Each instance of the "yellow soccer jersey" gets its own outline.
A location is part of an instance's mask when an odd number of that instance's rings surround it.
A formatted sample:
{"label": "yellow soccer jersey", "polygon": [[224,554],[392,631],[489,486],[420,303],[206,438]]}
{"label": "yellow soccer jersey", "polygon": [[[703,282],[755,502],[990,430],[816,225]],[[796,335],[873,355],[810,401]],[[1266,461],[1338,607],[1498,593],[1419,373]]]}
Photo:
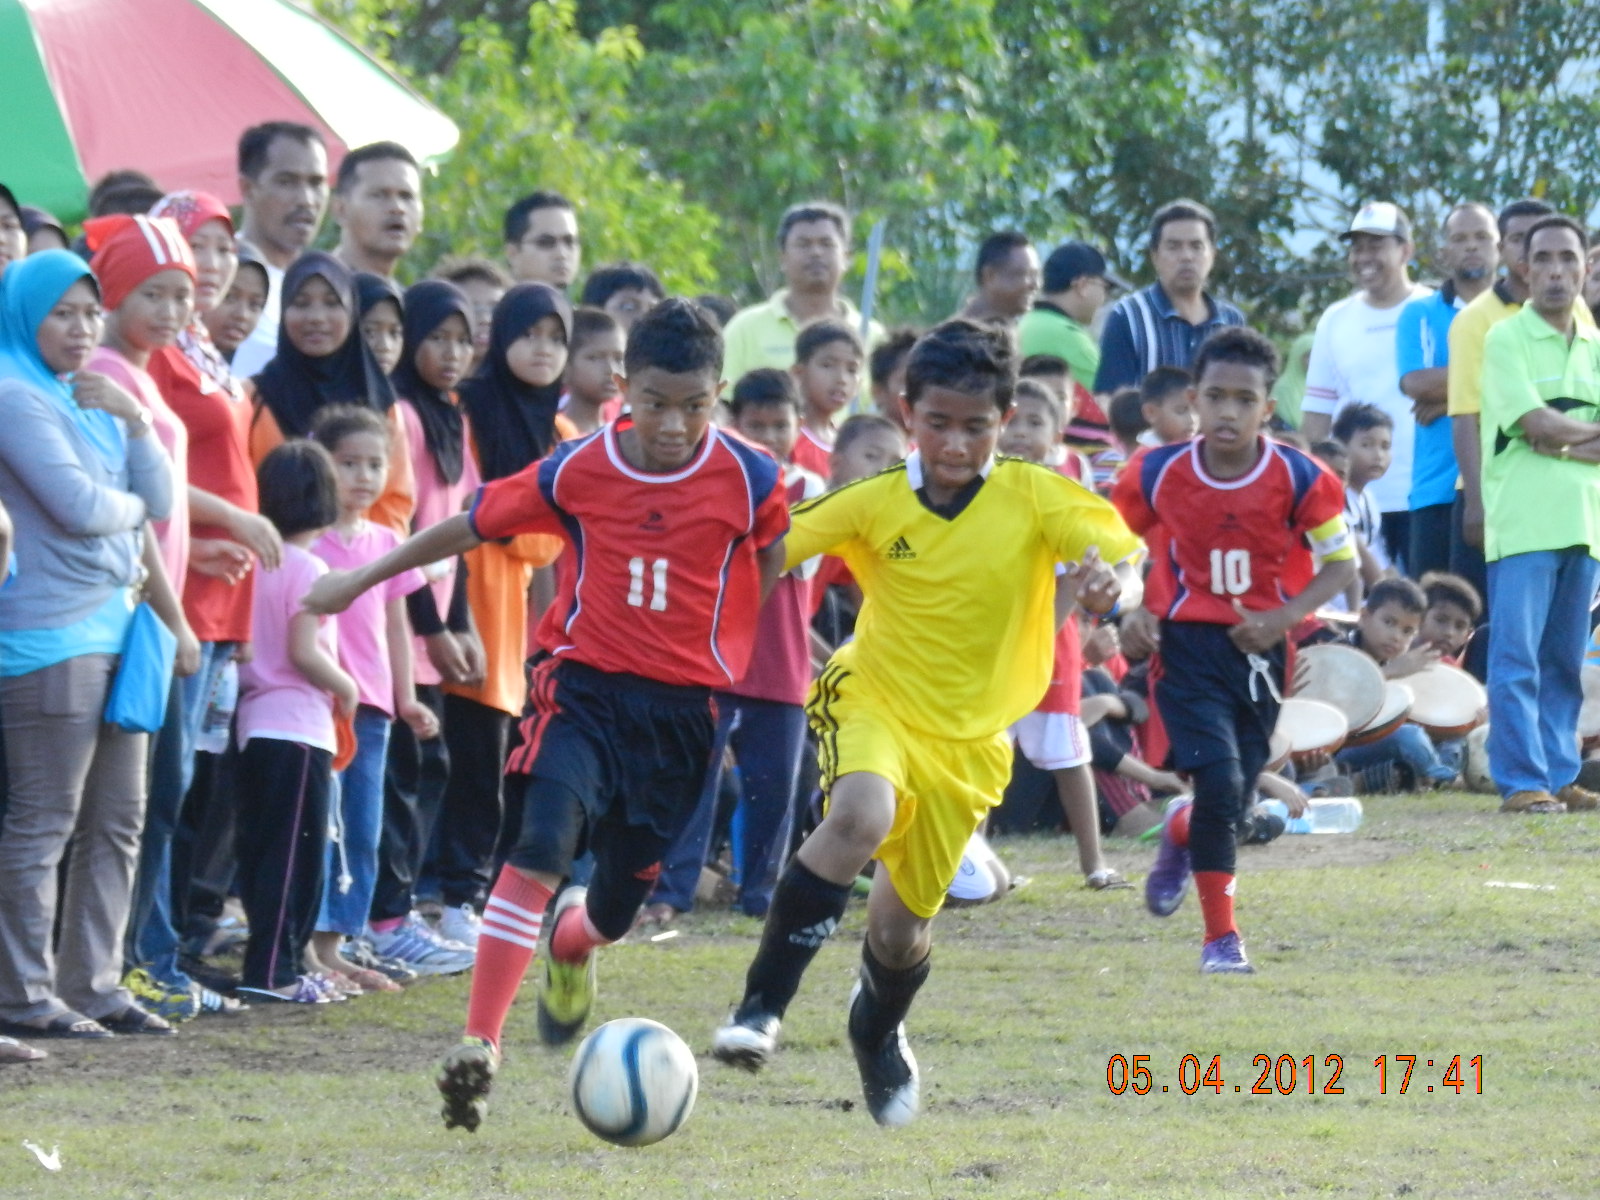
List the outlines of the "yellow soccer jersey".
{"label": "yellow soccer jersey", "polygon": [[944,512],[935,512],[919,494],[923,482],[920,458],[914,452],[903,464],[795,507],[785,544],[788,568],[823,552],[843,557],[865,595],[853,640],[833,656],[887,702],[900,722],[927,733],[962,740],[993,736],[1033,709],[1045,691],[1053,664],[1055,565],[1080,560],[1092,545],[1109,565],[1130,557],[1141,545],[1109,503],[1045,466],[1000,457]]}

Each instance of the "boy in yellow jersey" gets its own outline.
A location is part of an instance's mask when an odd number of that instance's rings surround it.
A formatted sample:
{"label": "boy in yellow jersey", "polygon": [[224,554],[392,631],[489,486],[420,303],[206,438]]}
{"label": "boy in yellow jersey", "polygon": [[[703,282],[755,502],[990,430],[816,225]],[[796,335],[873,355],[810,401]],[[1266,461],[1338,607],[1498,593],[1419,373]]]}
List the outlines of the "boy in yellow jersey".
{"label": "boy in yellow jersey", "polygon": [[999,802],[1011,770],[1010,725],[1037,705],[1051,672],[1057,562],[1078,574],[1080,604],[1096,614],[1139,602],[1133,559],[1141,545],[1108,503],[1047,467],[993,455],[1017,378],[1009,334],[957,319],[930,330],[909,354],[903,405],[916,450],[904,463],[796,507],[785,547],[791,564],[824,552],[842,556],[865,595],[854,639],[834,654],[814,687],[806,709],[818,742],[828,809],[823,821],[797,852],[778,883],[741,1004],[715,1037],[713,1052],[722,1061],[756,1070],[772,1055],[781,1019],[803,973],[844,912],[851,884],[870,859],[879,863],[868,902],[868,932],[847,1022],[869,1112],[882,1126],[904,1125],[919,1108],[919,1072],[904,1037],[903,1021],[928,972],[932,925],[970,836],[986,812]]}

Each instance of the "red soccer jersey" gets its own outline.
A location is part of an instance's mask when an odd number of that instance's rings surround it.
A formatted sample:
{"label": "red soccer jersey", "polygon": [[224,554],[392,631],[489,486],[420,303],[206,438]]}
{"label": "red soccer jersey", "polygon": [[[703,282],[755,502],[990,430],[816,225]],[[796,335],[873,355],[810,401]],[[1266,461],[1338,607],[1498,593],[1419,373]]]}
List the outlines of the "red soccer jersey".
{"label": "red soccer jersey", "polygon": [[485,541],[529,533],[554,533],[571,544],[570,563],[559,572],[558,595],[538,627],[537,643],[557,658],[570,658],[606,672],[636,675],[668,684],[725,688],[742,678],[750,657],[760,603],[756,552],[784,536],[789,524],[778,464],[763,451],[712,428],[689,465],[673,473],[649,473],[628,465],[616,441],[631,422],[625,417],[586,438],[567,442],[519,473],[479,488],[468,518]]}
{"label": "red soccer jersey", "polygon": [[832,445],[824,442],[802,424],[789,458],[796,465],[817,475],[826,481],[830,476]]}
{"label": "red soccer jersey", "polygon": [[1202,459],[1203,439],[1154,448],[1141,461],[1131,465],[1113,499],[1131,529],[1142,534],[1159,524],[1164,531],[1165,548],[1152,544],[1152,554],[1164,554],[1172,591],[1153,611],[1171,620],[1232,625],[1239,621],[1232,604],[1236,599],[1249,611],[1263,611],[1279,607],[1304,586],[1304,545],[1307,534],[1343,514],[1343,490],[1337,479],[1312,457],[1290,446],[1262,438],[1257,465],[1238,479],[1218,480],[1207,475]]}

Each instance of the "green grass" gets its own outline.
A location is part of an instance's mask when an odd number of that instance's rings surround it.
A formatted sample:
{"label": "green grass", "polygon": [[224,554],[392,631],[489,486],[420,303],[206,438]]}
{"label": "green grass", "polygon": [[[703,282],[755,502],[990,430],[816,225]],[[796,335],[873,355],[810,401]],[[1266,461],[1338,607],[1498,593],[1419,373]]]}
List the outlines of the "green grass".
{"label": "green grass", "polygon": [[[819,957],[787,1021],[779,1061],[755,1079],[705,1059],[696,1113],[680,1134],[649,1150],[616,1150],[593,1139],[563,1110],[564,1059],[536,1047],[528,992],[511,1018],[510,1053],[487,1124],[476,1137],[442,1130],[429,1074],[464,1012],[465,981],[439,981],[323,1012],[268,1012],[187,1026],[179,1039],[62,1047],[42,1067],[0,1069],[0,1197],[483,1200],[493,1197],[913,1197],[920,1198],[1368,1196],[1593,1196],[1600,1188],[1594,914],[1600,894],[1600,817],[1499,817],[1485,797],[1444,796],[1370,801],[1364,830],[1346,838],[1293,838],[1241,852],[1240,917],[1258,976],[1204,979],[1197,974],[1198,914],[1193,901],[1165,923],[1145,914],[1139,892],[1085,892],[1070,842],[1035,838],[1001,843],[1002,856],[1033,882],[1000,905],[945,913],[938,924],[934,971],[909,1028],[924,1072],[925,1114],[912,1128],[880,1132],[861,1110],[841,1012],[863,925],[859,907]],[[759,928],[720,912],[686,920],[680,938],[615,947],[603,956],[600,1016],[650,1015],[676,1028],[700,1051],[736,994]],[[1341,1094],[1251,1095],[1254,1055],[1315,1057],[1319,1094],[1329,1053],[1344,1058]],[[1153,1093],[1108,1093],[1107,1059],[1149,1054]],[[1225,1090],[1179,1091],[1179,1059],[1220,1055]],[[1483,1055],[1484,1095],[1439,1089],[1446,1060]],[[64,1170],[47,1174],[18,1143],[60,1144]],[[1112,862],[1141,880],[1151,849],[1117,847]],[[1419,1056],[1409,1094],[1399,1095],[1397,1053]],[[1380,1096],[1373,1058],[1390,1055],[1389,1094]],[[1486,887],[1490,881],[1553,885],[1554,891]]]}

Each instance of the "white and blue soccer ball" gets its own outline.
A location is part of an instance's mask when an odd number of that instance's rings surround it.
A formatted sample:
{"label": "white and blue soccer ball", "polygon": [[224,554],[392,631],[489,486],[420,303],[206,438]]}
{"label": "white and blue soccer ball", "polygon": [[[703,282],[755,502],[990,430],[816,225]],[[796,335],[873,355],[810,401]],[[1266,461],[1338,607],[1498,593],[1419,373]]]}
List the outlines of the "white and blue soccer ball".
{"label": "white and blue soccer ball", "polygon": [[580,1121],[596,1136],[620,1146],[643,1146],[659,1142],[677,1130],[690,1116],[698,1090],[698,1068],[692,1052],[684,1041],[665,1025],[643,1018],[623,1018],[604,1023],[585,1038],[574,1055],[568,1080],[571,1104]]}

